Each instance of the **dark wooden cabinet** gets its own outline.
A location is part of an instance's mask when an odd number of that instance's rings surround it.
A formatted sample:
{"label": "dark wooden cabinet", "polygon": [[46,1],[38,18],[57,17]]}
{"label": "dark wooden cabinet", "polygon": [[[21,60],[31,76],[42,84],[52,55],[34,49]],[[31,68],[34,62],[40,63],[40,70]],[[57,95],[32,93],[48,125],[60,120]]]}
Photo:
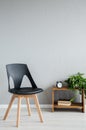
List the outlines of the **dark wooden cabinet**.
{"label": "dark wooden cabinet", "polygon": [[77,108],[82,110],[82,112],[85,112],[85,105],[84,100],[85,98],[84,93],[84,89],[82,89],[82,96],[81,94],[82,98],[82,102],[78,103],[73,103],[70,105],[69,106],[65,105],[58,105],[55,101],[55,91],[63,90],[61,91],[69,90],[68,87],[65,86],[61,88],[57,88],[55,85],[53,88],[52,86],[52,112],[54,112],[54,109],[57,108],[69,108],[73,109],[76,108],[77,110]]}

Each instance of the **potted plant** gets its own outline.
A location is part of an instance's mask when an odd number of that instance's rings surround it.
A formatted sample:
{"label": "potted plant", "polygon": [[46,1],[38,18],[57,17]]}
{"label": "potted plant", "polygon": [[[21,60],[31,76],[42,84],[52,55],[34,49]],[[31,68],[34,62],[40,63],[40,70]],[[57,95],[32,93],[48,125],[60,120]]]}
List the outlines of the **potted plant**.
{"label": "potted plant", "polygon": [[[85,75],[79,72],[78,73],[70,76],[69,77],[65,82],[68,84],[68,88],[74,90],[72,89],[77,89],[75,88],[79,89],[80,93],[82,88],[83,90],[84,88],[85,94],[85,98],[86,96],[86,78],[82,75]],[[74,97],[73,98],[74,100]]]}

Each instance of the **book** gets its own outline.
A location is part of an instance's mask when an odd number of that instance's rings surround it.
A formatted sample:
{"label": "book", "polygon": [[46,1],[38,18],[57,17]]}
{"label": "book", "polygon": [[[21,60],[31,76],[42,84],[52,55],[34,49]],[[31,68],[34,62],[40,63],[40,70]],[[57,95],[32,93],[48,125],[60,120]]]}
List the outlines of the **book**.
{"label": "book", "polygon": [[71,105],[71,101],[58,100],[57,104],[59,105],[63,105],[70,106]]}

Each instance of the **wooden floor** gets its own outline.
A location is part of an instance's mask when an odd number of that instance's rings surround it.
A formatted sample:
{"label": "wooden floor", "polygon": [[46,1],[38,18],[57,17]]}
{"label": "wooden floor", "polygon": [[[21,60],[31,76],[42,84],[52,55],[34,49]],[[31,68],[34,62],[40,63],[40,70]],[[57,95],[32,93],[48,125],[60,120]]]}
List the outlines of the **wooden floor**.
{"label": "wooden floor", "polygon": [[21,108],[21,112],[20,123],[19,128],[16,127],[16,115],[17,113],[16,108],[12,108],[12,110],[11,110],[7,119],[7,120],[4,121],[3,118],[4,114],[6,110],[5,108],[0,108],[0,130],[18,130],[16,129],[21,130],[86,130],[86,113],[81,113],[83,112],[77,111],[63,110],[63,111],[61,110],[53,112],[51,112],[51,109],[42,109],[43,116],[44,120],[44,123],[40,123],[40,122],[37,111],[36,110],[32,108],[32,115],[30,116],[28,116],[28,113],[26,108]]}

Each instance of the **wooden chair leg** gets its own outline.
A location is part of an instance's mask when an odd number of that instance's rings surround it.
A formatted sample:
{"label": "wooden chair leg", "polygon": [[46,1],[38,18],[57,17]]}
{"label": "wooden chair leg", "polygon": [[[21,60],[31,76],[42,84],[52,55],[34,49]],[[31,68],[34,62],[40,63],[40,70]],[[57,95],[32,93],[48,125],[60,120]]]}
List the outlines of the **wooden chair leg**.
{"label": "wooden chair leg", "polygon": [[6,119],[11,108],[14,100],[15,98],[15,96],[13,95],[9,104],[4,117],[3,120],[7,120]]}
{"label": "wooden chair leg", "polygon": [[38,112],[40,119],[41,122],[43,122],[43,118],[42,114],[39,103],[37,96],[38,95],[34,95],[34,99]]}
{"label": "wooden chair leg", "polygon": [[31,112],[30,105],[29,98],[26,97],[26,101],[28,113],[29,116],[31,116]]}
{"label": "wooden chair leg", "polygon": [[20,114],[21,102],[21,97],[18,97],[18,103],[17,116],[17,121],[16,126],[18,127],[19,126],[20,118]]}

